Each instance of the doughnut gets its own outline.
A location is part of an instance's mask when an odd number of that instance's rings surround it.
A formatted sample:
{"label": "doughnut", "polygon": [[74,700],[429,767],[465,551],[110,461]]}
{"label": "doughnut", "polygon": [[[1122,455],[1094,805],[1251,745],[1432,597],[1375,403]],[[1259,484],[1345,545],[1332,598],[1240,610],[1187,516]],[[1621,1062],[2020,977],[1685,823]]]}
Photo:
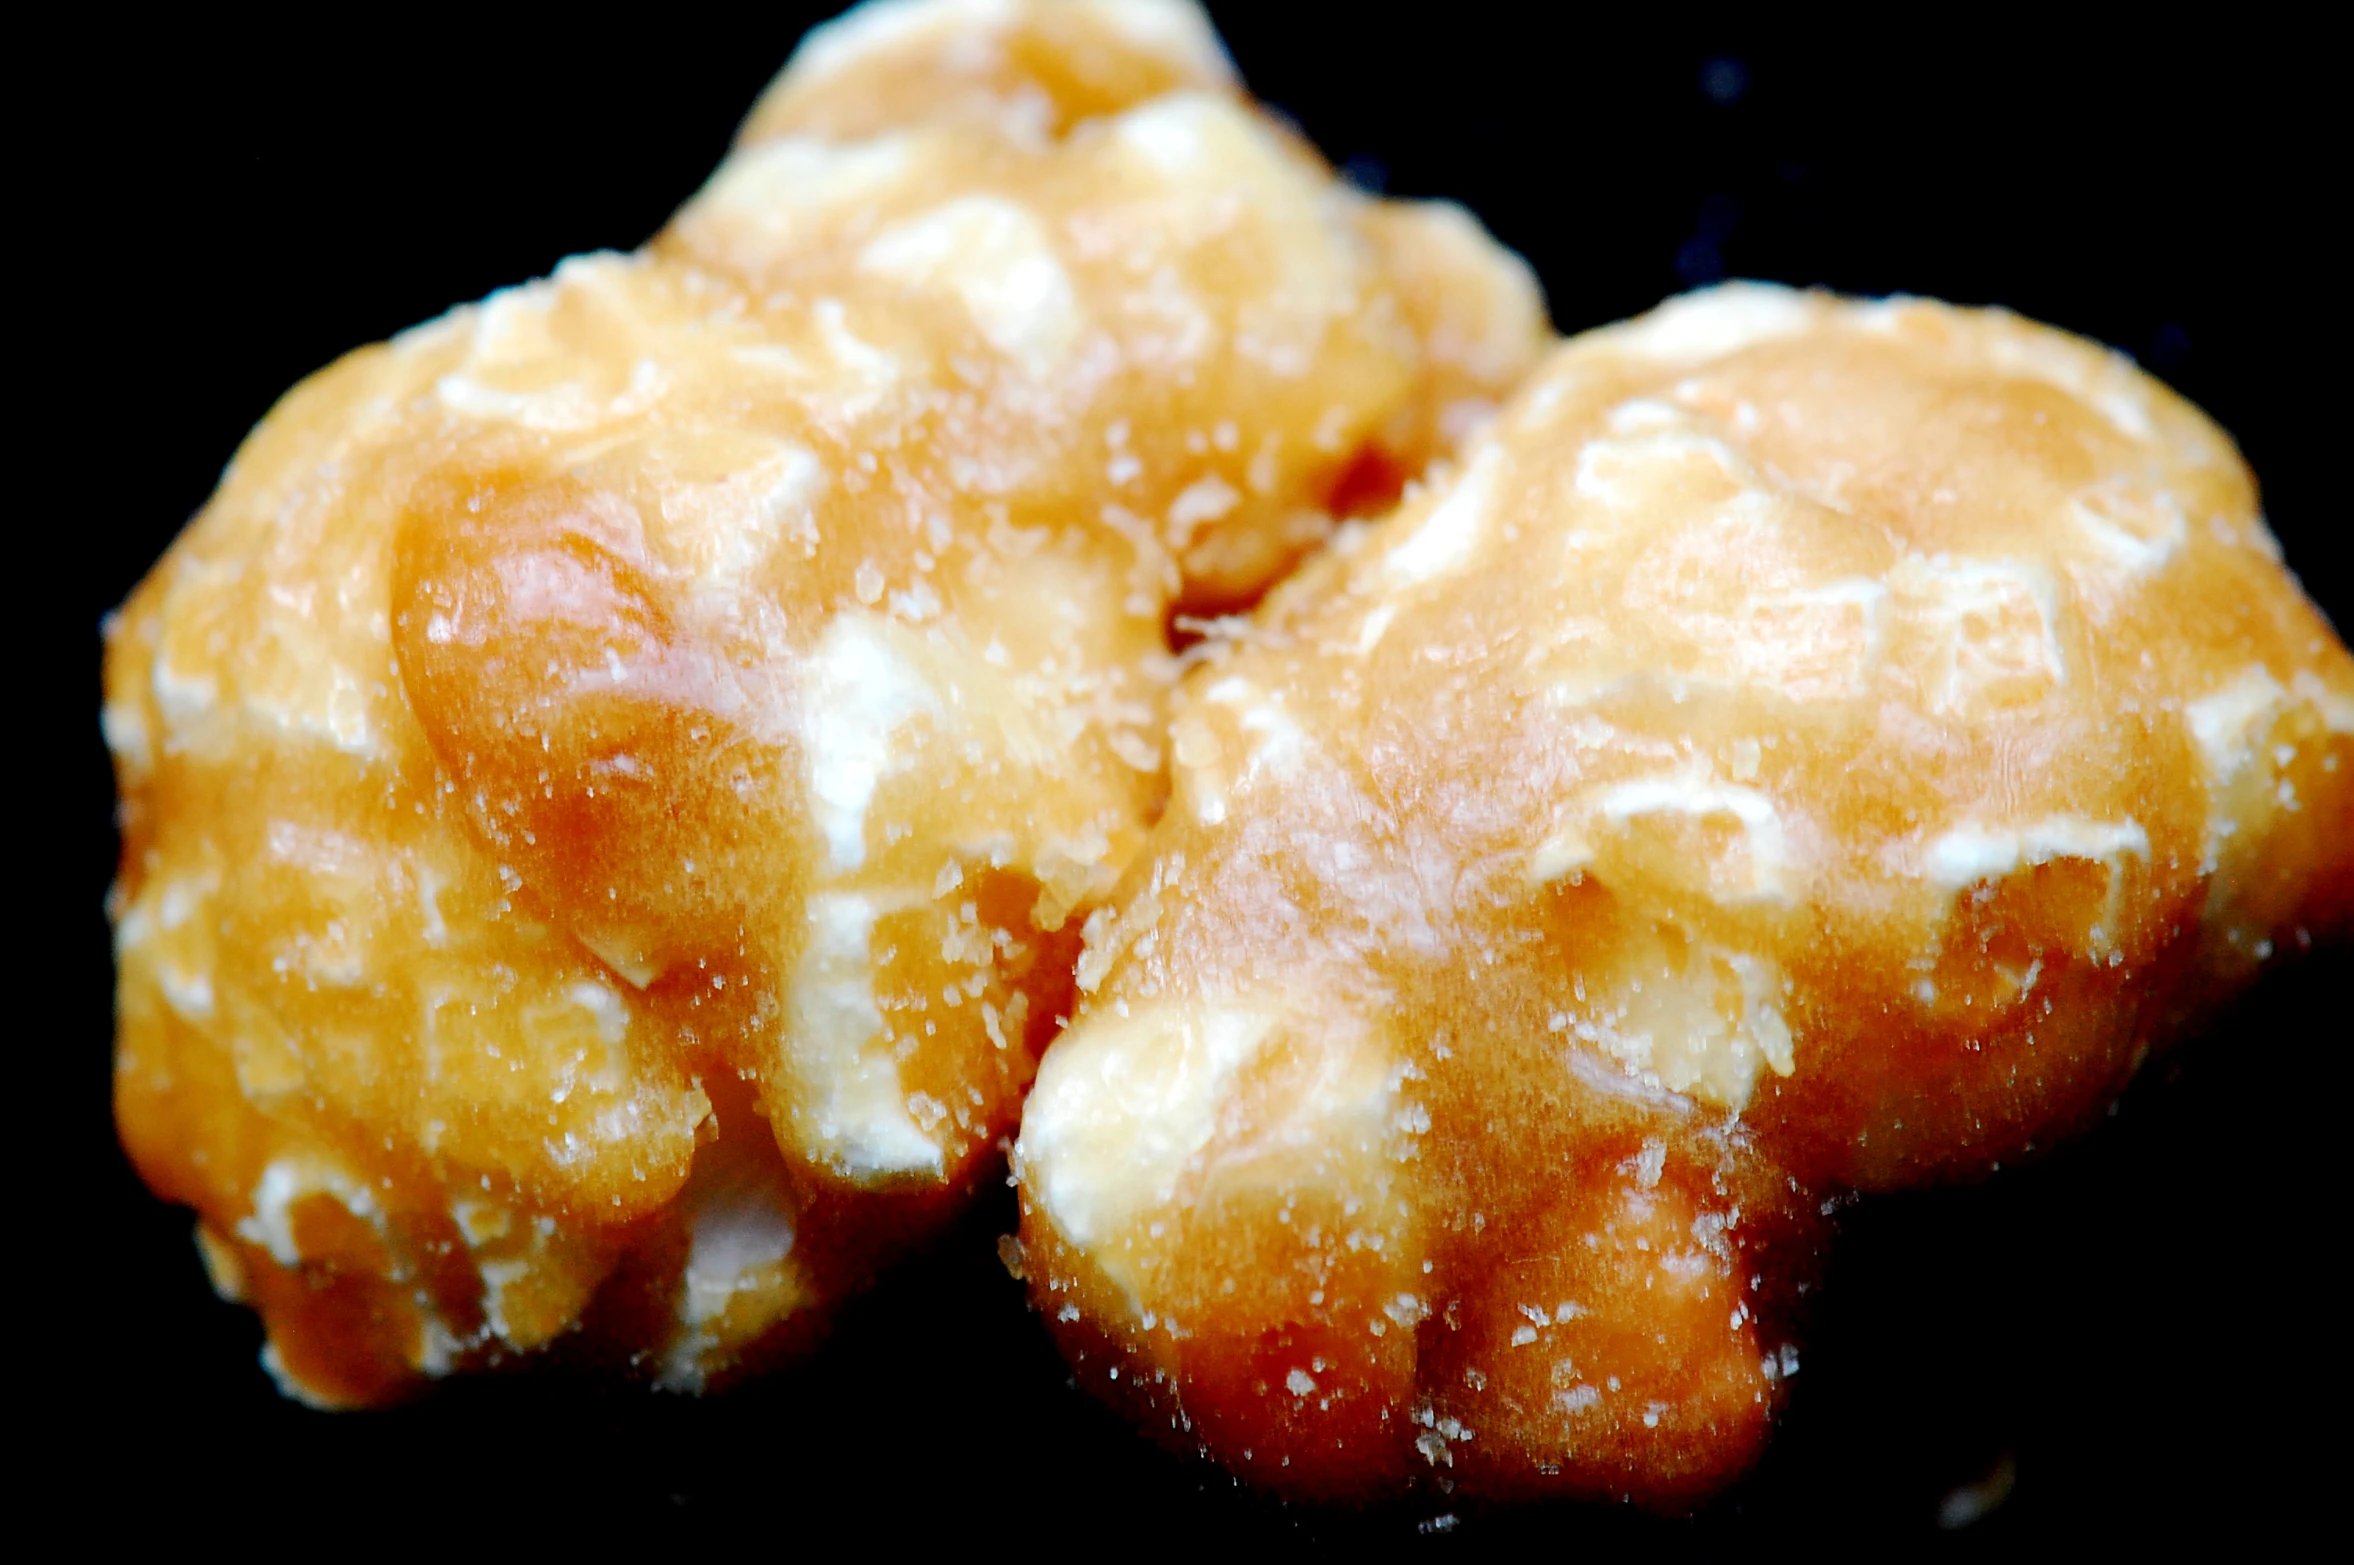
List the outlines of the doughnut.
{"label": "doughnut", "polygon": [[116,1126],[145,1182],[196,1213],[198,1249],[219,1293],[259,1310],[281,1388],[321,1407],[384,1404],[452,1373],[554,1363],[696,1392],[813,1343],[836,1307],[998,1177],[1039,1052],[1068,1011],[1080,935],[1167,798],[1166,722],[1190,625],[1245,608],[1342,518],[1373,513],[1481,423],[1549,341],[1533,279],[1456,208],[1377,202],[1339,183],[1298,137],[1249,104],[1203,15],[1181,0],[881,0],[810,34],[708,184],[642,252],[590,255],[340,360],[290,391],[243,443],[211,499],[107,625],[103,728],[116,763],[123,855],[110,903],[119,967]]}
{"label": "doughnut", "polygon": [[1021,1269],[1081,1381],[1164,1441],[1280,1494],[1356,1501],[1433,1488],[1504,1501],[1562,1494],[1687,1509],[1753,1463],[1787,1394],[1832,1217],[1859,1194],[1980,1178],[2069,1136],[2270,962],[2354,935],[2354,661],[2284,567],[2244,463],[2216,425],[2119,355],[2003,312],[1729,284],[1564,343],[1454,464],[1376,525],[1354,526],[1196,662],[1171,722],[1172,802],[1110,899],[1086,921],[1072,1025],[1047,1052],[1017,1142]]}

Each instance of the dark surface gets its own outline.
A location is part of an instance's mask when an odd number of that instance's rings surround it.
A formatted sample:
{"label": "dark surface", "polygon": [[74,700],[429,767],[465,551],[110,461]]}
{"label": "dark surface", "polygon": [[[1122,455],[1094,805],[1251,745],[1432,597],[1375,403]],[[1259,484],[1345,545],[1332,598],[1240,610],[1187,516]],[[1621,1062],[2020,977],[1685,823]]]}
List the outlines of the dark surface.
{"label": "dark surface", "polygon": [[[606,33],[556,16],[345,35],[79,17],[65,43],[18,58],[19,77],[64,77],[60,106],[20,143],[19,250],[40,412],[17,468],[40,475],[16,532],[66,567],[17,580],[35,606],[36,766],[58,796],[27,833],[37,850],[17,992],[39,997],[18,1042],[44,1090],[19,1097],[22,1226],[9,1273],[40,1410],[36,1483],[17,1502],[98,1527],[194,1520],[181,1501],[286,1544],[324,1527],[464,1536],[557,1514],[588,1530],[649,1524],[680,1542],[838,1524],[865,1545],[916,1537],[1213,1541],[1310,1535],[1420,1545],[1445,1502],[1367,1518],[1282,1509],[1145,1447],[1080,1397],[992,1253],[1007,1198],[851,1314],[819,1360],[745,1393],[702,1403],[530,1381],[472,1385],[389,1415],[321,1417],[280,1402],[254,1364],[259,1329],[207,1292],[181,1214],[148,1199],[114,1148],[107,1111],[110,967],[100,900],[115,853],[96,721],[96,625],[204,498],[236,441],[282,389],[332,356],[592,247],[635,245],[697,184],[812,9],[782,4],[734,28],[672,12]],[[1216,7],[1251,82],[1364,182],[1463,199],[1536,264],[1565,329],[1602,322],[1723,274],[2001,303],[2123,347],[2205,406],[2243,442],[2290,560],[2338,624],[2354,616],[2344,534],[2344,330],[2332,232],[2347,187],[2319,132],[2333,55],[2314,39],[2222,31],[2081,42],[2016,30],[1917,41],[1783,36],[1668,15],[1644,30],[1515,32],[1507,7],[1458,2],[1394,30],[1349,7]],[[1985,1189],[1877,1200],[1849,1214],[1787,1424],[1762,1470],[1698,1520],[1666,1524],[1599,1507],[1457,1517],[1428,1543],[1618,1543],[1722,1557],[1765,1539],[1998,1552],[2057,1536],[2265,1530],[2318,1510],[2339,1480],[2341,1120],[2350,1036],[2342,954],[2275,979],[2083,1144]],[[2006,1466],[2017,1478],[2008,1502],[1965,1531],[1939,1533],[1943,1497]]]}

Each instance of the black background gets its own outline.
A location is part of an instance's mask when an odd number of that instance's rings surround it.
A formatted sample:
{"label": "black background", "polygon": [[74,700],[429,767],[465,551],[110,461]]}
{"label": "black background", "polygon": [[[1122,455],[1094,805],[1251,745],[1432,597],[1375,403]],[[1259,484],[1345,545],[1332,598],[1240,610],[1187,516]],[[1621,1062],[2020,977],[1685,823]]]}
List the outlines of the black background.
{"label": "black background", "polygon": [[[510,1524],[812,1545],[821,1525],[859,1546],[1042,1540],[1054,1548],[1304,1537],[1422,1547],[1620,1544],[1721,1557],[1762,1541],[1994,1552],[2052,1538],[2268,1530],[2326,1507],[2340,1478],[2346,1325],[2339,1149],[2350,1034],[2341,954],[2276,977],[2186,1056],[2157,1070],[2090,1141],[1985,1189],[1883,1199],[1850,1213],[1786,1426],[1762,1469],[1698,1519],[1664,1523],[1599,1506],[1479,1515],[1437,1497],[1371,1517],[1282,1509],[1146,1448],[1078,1395],[992,1252],[1006,1198],[856,1309],[815,1363],[709,1403],[529,1380],[466,1386],[392,1414],[325,1417],[279,1402],[254,1363],[259,1329],[205,1289],[182,1214],[149,1199],[114,1149],[107,1108],[111,970],[100,902],[113,860],[107,767],[95,730],[97,625],[205,497],[236,441],[282,389],[335,355],[590,248],[634,246],[703,178],[751,99],[819,8],[779,3],[746,20],[665,7],[608,28],[571,15],[423,17],[377,28],[81,16],[11,74],[51,97],[16,146],[19,339],[35,347],[24,542],[38,747],[18,752],[59,796],[26,825],[16,1049],[36,1070],[17,1106],[19,1226],[9,1278],[40,1407],[34,1485],[17,1502],[107,1530],[151,1520],[280,1541],[413,1530],[455,1543]],[[2344,146],[2323,136],[2335,48],[2234,14],[2192,30],[2078,36],[1973,12],[1941,34],[1793,33],[1669,12],[1613,23],[1459,0],[1396,26],[1366,7],[1213,6],[1250,83],[1363,182],[1463,200],[1536,265],[1564,330],[1600,323],[1725,274],[2001,303],[2124,348],[2210,410],[2244,445],[2291,563],[2337,624],[2354,614],[2343,536],[2346,329],[2337,303]],[[2017,1478],[2008,1502],[1966,1531],[1938,1530],[1941,1497],[2007,1464]]]}

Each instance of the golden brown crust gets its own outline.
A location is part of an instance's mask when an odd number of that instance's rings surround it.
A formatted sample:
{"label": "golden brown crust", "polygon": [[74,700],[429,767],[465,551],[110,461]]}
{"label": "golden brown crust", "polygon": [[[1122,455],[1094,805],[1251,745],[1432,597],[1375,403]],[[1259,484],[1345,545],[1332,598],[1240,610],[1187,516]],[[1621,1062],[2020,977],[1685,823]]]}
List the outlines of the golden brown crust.
{"label": "golden brown crust", "polygon": [[[295,390],[249,439],[213,499],[110,627],[106,718],[124,800],[117,1121],[142,1174],[199,1213],[220,1271],[261,1306],[289,1386],[324,1402],[375,1402],[433,1375],[551,1349],[696,1387],[809,1330],[888,1253],[939,1221],[990,1168],[1068,988],[1080,921],[1113,881],[1162,799],[1168,619],[1189,597],[1246,602],[1327,518],[1366,453],[1418,467],[1417,398],[1495,393],[1417,337],[1413,289],[1388,273],[1368,205],[1241,102],[1197,12],[1148,0],[876,6],[813,38],[755,113],[739,150],[644,254],[588,257],[341,362]],[[1472,238],[1455,246],[1455,273],[1504,298],[1529,287],[1519,268]],[[1542,319],[1519,299],[1523,361],[1538,350]]]}
{"label": "golden brown crust", "polygon": [[[2354,662],[2281,568],[2238,454],[2204,417],[2114,355],[2002,313],[1730,287],[1566,344],[1465,455],[1462,468],[1277,591],[1242,642],[1197,670],[1171,730],[1177,789],[1148,849],[1088,933],[1081,1014],[1047,1057],[1017,1152],[1037,1296],[1077,1349],[1107,1339],[1217,1458],[1277,1488],[1359,1495],[1430,1477],[1489,1493],[1578,1492],[1680,1505],[1742,1468],[1766,1430],[1821,1199],[1977,1174],[2061,1136],[2112,1098],[2142,1060],[2281,952],[2346,935],[2354,887]],[[1342,1366],[1348,1393],[1327,1408],[1322,1362]]]}
{"label": "golden brown crust", "polygon": [[777,80],[753,107],[738,138],[739,147],[798,136],[837,142],[866,139],[919,123],[969,125],[986,134],[1033,142],[1059,137],[1078,125],[1178,91],[1239,95],[1235,73],[1207,19],[1190,0],[1066,0],[1042,5],[1030,0],[877,0],[812,31],[797,50],[791,72]]}

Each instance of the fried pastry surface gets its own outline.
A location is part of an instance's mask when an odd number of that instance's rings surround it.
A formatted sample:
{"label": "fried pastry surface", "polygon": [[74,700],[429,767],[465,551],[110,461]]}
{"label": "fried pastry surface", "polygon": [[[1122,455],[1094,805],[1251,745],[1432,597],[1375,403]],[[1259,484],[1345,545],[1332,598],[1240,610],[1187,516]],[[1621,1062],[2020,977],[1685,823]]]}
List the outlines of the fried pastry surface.
{"label": "fried pastry surface", "polygon": [[1726,286],[1564,345],[1446,478],[1277,589],[1246,637],[1193,673],[1172,729],[1174,799],[1110,906],[1088,922],[1079,1016],[1048,1053],[1017,1144],[1027,1275],[1082,1377],[1168,1440],[1289,1493],[1367,1497],[1430,1481],[1484,1495],[1607,1494],[1675,1508],[1718,1487],[1755,1457],[1782,1394],[1826,1216],[1845,1195],[1978,1175],[2060,1137],[2108,1104],[2140,1064],[2278,955],[2354,933],[2354,662],[2281,565],[2243,462],[2211,422],[2118,356],[2004,313]]}
{"label": "fried pastry surface", "polygon": [[109,626],[105,723],[123,793],[117,1117],[126,1148],[157,1191],[193,1207],[216,1284],[260,1307],[282,1383],[322,1404],[374,1403],[448,1371],[552,1352],[694,1389],[806,1338],[884,1257],[937,1223],[995,1163],[1042,1045],[1066,1007],[1080,928],[1162,804],[1172,615],[1247,602],[1349,508],[1375,506],[1496,399],[1545,341],[1528,274],[1451,210],[1369,203],[1246,103],[1199,12],[1164,0],[935,0],[874,5],[814,34],[753,113],[736,152],[645,253],[591,256],[341,361],[289,393],[240,450],[217,494]]}

